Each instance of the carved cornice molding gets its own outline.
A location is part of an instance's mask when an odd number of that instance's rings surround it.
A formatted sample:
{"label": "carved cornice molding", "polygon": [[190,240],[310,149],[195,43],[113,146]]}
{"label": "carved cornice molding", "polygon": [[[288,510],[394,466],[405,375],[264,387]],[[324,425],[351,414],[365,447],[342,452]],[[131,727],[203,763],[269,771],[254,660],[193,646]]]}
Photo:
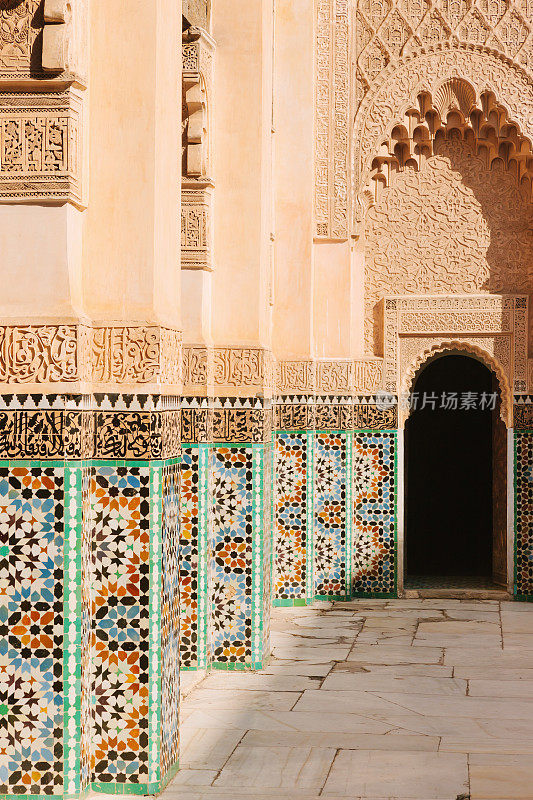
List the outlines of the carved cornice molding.
{"label": "carved cornice molding", "polygon": [[145,325],[124,325],[92,327],[80,324],[50,325],[0,325],[0,388],[3,393],[14,387],[27,386],[38,386],[40,391],[58,391],[58,386],[87,385],[103,392],[109,387],[147,385],[170,388],[179,392],[181,388],[181,332],[167,328]]}

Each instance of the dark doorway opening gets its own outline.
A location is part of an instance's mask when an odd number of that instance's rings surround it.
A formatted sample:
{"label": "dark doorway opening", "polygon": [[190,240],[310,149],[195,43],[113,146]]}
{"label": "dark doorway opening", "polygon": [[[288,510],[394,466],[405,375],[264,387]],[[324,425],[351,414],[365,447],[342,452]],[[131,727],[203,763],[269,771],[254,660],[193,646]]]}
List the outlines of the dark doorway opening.
{"label": "dark doorway opening", "polygon": [[434,358],[421,372],[413,388],[412,409],[405,429],[405,513],[406,585],[426,580],[432,585],[452,586],[454,577],[458,585],[466,586],[469,578],[476,587],[483,581],[506,584],[506,545],[505,428],[499,416],[500,402],[497,383],[492,372],[483,364],[470,356],[450,354]]}

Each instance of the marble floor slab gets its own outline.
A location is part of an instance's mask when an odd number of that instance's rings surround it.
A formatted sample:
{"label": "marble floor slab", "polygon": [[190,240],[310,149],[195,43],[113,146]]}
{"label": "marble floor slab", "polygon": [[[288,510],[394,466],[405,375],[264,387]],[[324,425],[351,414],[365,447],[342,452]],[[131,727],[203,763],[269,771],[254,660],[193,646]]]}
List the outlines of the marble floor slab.
{"label": "marble floor slab", "polygon": [[211,672],[183,699],[181,714],[181,770],[163,794],[163,800],[250,799],[361,800],[533,800],[533,605],[506,602],[410,598],[406,600],[357,600],[335,604],[327,602],[307,607],[273,609],[273,655],[262,672]]}

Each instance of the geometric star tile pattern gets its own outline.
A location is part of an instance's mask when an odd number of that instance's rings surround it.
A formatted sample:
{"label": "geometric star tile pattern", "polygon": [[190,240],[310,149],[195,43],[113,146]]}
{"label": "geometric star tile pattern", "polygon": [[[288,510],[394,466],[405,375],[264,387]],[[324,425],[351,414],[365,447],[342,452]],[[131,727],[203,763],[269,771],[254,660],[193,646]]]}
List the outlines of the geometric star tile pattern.
{"label": "geometric star tile pattern", "polygon": [[251,660],[252,612],[252,557],[253,517],[253,456],[251,447],[215,447],[212,453],[214,526],[212,553],[212,593],[213,611],[212,658],[214,662],[233,664]]}
{"label": "geometric star tile pattern", "polygon": [[353,454],[353,472],[354,546],[353,551],[354,565],[353,570],[354,576],[353,591],[357,594],[375,594],[392,596],[396,594],[396,515],[395,506],[396,484],[396,433],[390,431],[362,432],[356,431],[354,435]]}
{"label": "geometric star tile pattern", "polygon": [[199,447],[183,447],[181,465],[180,524],[180,596],[181,618],[180,638],[182,667],[196,667],[198,660],[198,604],[200,516],[199,503]]}
{"label": "geometric star tile pattern", "polygon": [[317,433],[315,439],[315,527],[313,548],[314,552],[314,593],[316,597],[343,597],[350,596],[350,588],[347,584],[347,562],[349,558],[347,550],[347,515],[346,494],[348,477],[347,472],[347,433]]}
{"label": "geometric star tile pattern", "polygon": [[276,435],[275,440],[276,464],[276,490],[275,495],[276,543],[274,584],[274,596],[276,600],[306,599],[306,541],[307,537],[306,522],[306,503],[307,467],[306,434],[284,432]]}
{"label": "geometric star tile pattern", "polygon": [[150,555],[150,470],[148,466],[96,466],[91,482],[91,507],[94,568],[92,597],[93,609],[92,653],[93,657],[93,779],[98,783],[148,783],[149,611]]}
{"label": "geometric star tile pattern", "polygon": [[163,466],[163,512],[161,573],[162,577],[161,622],[161,756],[161,783],[166,783],[172,775],[179,756],[179,687],[180,651],[180,575],[179,548],[180,542],[179,517],[180,468],[178,462]]}
{"label": "geometric star tile pattern", "polygon": [[533,431],[515,431],[515,523],[516,529],[515,552],[515,593],[518,597],[529,598],[533,595]]}
{"label": "geometric star tile pattern", "polygon": [[64,469],[54,467],[1,466],[0,471],[0,725],[0,793],[30,795],[40,794],[59,795],[63,793],[63,621],[64,535],[63,507],[64,501]]}

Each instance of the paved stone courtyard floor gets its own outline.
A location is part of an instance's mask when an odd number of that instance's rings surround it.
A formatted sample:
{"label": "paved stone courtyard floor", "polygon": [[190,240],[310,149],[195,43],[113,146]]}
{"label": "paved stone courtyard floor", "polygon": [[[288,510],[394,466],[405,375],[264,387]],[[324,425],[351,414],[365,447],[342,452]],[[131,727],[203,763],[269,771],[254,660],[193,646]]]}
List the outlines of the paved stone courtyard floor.
{"label": "paved stone courtyard floor", "polygon": [[163,795],[164,800],[221,798],[294,798],[313,800],[317,798],[454,800],[469,797],[473,800],[515,800],[533,797],[533,606],[508,601],[412,600],[364,600],[345,603],[317,603],[312,607],[274,609],[272,628],[273,659],[267,669],[259,673],[211,673],[183,700],[181,771]]}

